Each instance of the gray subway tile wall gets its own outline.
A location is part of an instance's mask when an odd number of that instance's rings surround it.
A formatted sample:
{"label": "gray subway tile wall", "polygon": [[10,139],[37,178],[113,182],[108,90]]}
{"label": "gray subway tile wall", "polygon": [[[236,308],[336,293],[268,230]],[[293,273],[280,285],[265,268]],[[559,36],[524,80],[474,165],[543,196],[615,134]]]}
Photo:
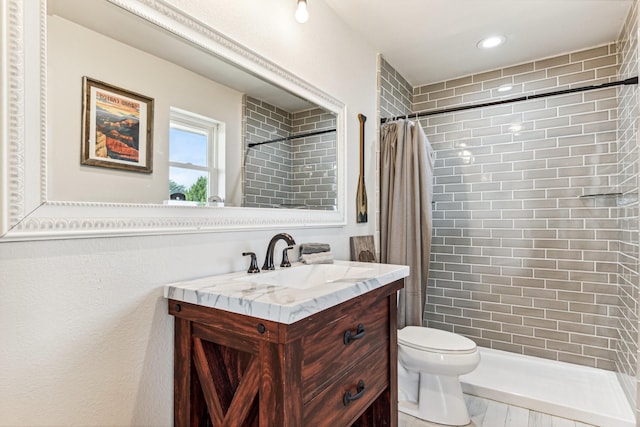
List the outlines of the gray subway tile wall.
{"label": "gray subway tile wall", "polygon": [[273,139],[309,132],[336,128],[336,116],[320,108],[316,108],[295,112],[288,112],[263,101],[245,95],[244,100],[245,122],[244,131],[246,150],[243,180],[243,207],[276,207],[333,210],[337,202],[336,162],[336,133],[330,133],[257,146],[249,148],[247,144],[264,142]]}
{"label": "gray subway tile wall", "polygon": [[[636,419],[640,419],[637,403],[638,381],[637,377],[638,333],[639,274],[638,269],[639,262],[638,207],[638,168],[639,154],[637,137],[638,119],[638,91],[636,87],[625,87],[620,90],[618,113],[618,184],[618,189],[622,194],[619,203],[618,215],[619,231],[617,269],[618,286],[614,295],[619,298],[619,326],[617,330],[618,346],[616,366],[624,390],[629,400],[636,409]],[[638,76],[638,2],[634,1],[619,38],[618,45],[619,78],[623,79]],[[613,335],[612,328],[601,328],[600,335]]]}
{"label": "gray subway tile wall", "polygon": [[[441,277],[430,277],[425,317],[427,325],[458,332],[458,325],[464,325],[464,333],[483,346],[615,370],[617,340],[609,335],[601,336],[595,328],[580,332],[568,332],[565,326],[618,317],[618,300],[602,298],[616,292],[616,259],[607,256],[616,252],[617,208],[598,205],[595,197],[580,197],[617,191],[617,89],[613,88],[442,115],[435,121],[427,116],[421,122],[436,152],[434,192],[434,232],[431,269]],[[611,44],[500,70],[495,70],[440,84],[414,88],[414,109],[420,109],[423,100],[435,101],[438,108],[489,99],[499,99],[608,82],[617,74],[597,70],[617,65],[616,45]],[[515,88],[506,95],[492,90],[507,82]],[[604,239],[596,233],[600,230],[611,230],[612,235]],[[480,310],[466,308],[469,302],[480,302]],[[609,285],[614,291],[598,287],[594,284]],[[479,290],[475,284],[487,285]]]}
{"label": "gray subway tile wall", "polygon": [[[464,334],[482,346],[616,371],[632,407],[636,408],[639,288],[638,261],[638,86],[622,86],[420,118],[436,154],[434,181],[434,224],[425,325]],[[380,116],[385,117],[604,83],[637,75],[637,5],[635,1],[617,43],[413,88],[413,104],[408,112],[405,99],[392,90],[380,90]],[[380,80],[390,87],[404,80],[384,59],[380,61]],[[514,86],[509,93],[496,91],[504,83]]]}
{"label": "gray subway tile wall", "polygon": [[291,113],[279,109],[267,103],[245,95],[244,100],[244,115],[245,151],[243,206],[248,207],[271,207],[291,204],[292,159],[291,148],[291,140],[272,144],[267,144],[249,148],[247,144],[264,142],[273,139],[290,136],[292,129],[292,120]]}
{"label": "gray subway tile wall", "polygon": [[[336,133],[325,134],[296,139],[291,148],[293,158],[292,165],[292,202],[294,206],[302,206],[314,209],[333,210],[337,203],[336,148]],[[337,128],[335,115],[319,108],[315,108],[294,113],[293,120],[292,134],[325,130]]]}
{"label": "gray subway tile wall", "polygon": [[378,74],[378,80],[379,94],[378,98],[380,113],[380,117],[393,117],[410,113],[412,110],[412,104],[414,101],[413,88],[389,63],[380,57],[380,64]]}

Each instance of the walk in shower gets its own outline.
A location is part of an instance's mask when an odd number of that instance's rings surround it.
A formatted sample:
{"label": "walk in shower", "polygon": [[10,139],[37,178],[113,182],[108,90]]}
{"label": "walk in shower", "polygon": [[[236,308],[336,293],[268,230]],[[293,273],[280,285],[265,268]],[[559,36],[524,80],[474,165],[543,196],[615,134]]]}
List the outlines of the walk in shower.
{"label": "walk in shower", "polygon": [[[617,86],[419,117],[436,155],[434,175],[433,234],[425,320],[426,326],[449,330],[474,339],[480,346],[617,372],[618,380],[632,408],[636,411],[638,316],[638,210],[637,84]],[[381,118],[456,107],[621,81],[637,76],[637,1],[616,43],[419,87],[412,87],[381,57],[379,70]]]}

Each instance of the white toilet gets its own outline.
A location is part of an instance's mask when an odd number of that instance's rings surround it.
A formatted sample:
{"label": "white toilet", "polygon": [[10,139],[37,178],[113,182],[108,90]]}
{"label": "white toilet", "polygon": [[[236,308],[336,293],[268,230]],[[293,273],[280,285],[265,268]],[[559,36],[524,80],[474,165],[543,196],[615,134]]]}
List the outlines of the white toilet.
{"label": "white toilet", "polygon": [[470,420],[463,396],[458,376],[474,371],[480,360],[480,355],[475,343],[466,337],[442,330],[415,326],[408,326],[398,331],[398,357],[399,407],[400,411],[428,421],[446,425],[458,426],[468,424]]}

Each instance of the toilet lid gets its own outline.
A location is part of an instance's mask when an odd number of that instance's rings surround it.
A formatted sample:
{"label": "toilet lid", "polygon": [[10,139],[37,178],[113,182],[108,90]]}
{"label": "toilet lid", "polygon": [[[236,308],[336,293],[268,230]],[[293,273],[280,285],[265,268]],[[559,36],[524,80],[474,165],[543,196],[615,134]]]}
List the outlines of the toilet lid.
{"label": "toilet lid", "polygon": [[460,335],[445,331],[436,329],[416,326],[408,326],[398,331],[398,343],[418,350],[431,351],[445,353],[468,353],[476,350],[476,345],[474,341]]}

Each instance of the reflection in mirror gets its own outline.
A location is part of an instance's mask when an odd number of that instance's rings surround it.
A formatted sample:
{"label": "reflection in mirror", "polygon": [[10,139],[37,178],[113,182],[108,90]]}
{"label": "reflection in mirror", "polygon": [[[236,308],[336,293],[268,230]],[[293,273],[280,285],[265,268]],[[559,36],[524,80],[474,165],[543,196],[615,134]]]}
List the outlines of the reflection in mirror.
{"label": "reflection in mirror", "polygon": [[245,112],[246,120],[245,137],[246,145],[245,166],[244,205],[248,207],[265,207],[302,208],[334,210],[336,205],[337,190],[336,185],[336,118],[333,113],[318,107],[291,112],[257,99],[245,96]]}
{"label": "reflection in mirror", "polygon": [[169,151],[169,193],[170,201],[165,201],[165,204],[190,204],[195,206],[209,202],[223,203],[225,196],[225,169],[224,165],[225,157],[225,123],[193,113],[171,107],[170,112]]}
{"label": "reflection in mirror", "polygon": [[[0,138],[0,150],[8,157],[0,167],[0,241],[7,241],[297,228],[302,227],[334,227],[346,225],[345,146],[346,106],[336,98],[161,0],[3,0],[0,22],[6,36],[2,44],[6,61],[0,61],[0,75],[8,104],[0,109],[0,126],[7,138]],[[134,172],[103,165],[81,166],[83,103],[82,81],[84,76],[109,85],[119,97],[130,94],[153,110],[153,122],[145,122],[152,160]],[[286,112],[289,128],[254,128],[247,104],[267,104]],[[266,144],[277,135],[285,135],[291,146],[289,184],[280,170],[267,179],[267,168],[278,162],[266,156],[282,142]],[[106,133],[126,144],[136,123],[124,120],[125,129],[118,130],[118,120],[97,120],[97,111],[89,120],[89,134],[97,135],[98,122]],[[182,167],[195,175],[206,173],[206,182],[175,186],[172,192],[170,183]],[[185,130],[198,136],[193,143],[173,139],[172,130]],[[86,145],[100,148],[88,152],[104,156],[106,141],[102,136]],[[314,147],[297,148],[295,139],[301,139],[299,131],[314,140]],[[257,160],[245,177],[245,153],[251,151]],[[189,195],[203,200],[202,187],[206,187],[206,208],[191,207],[203,203],[185,200]],[[245,201],[262,205],[289,209],[242,208]],[[241,190],[251,178],[258,184],[250,183],[255,201]],[[121,152],[120,160],[135,157],[133,145]],[[317,155],[329,161],[325,166],[311,162]],[[182,145],[200,148],[181,153],[174,151]],[[290,190],[296,195],[266,199]],[[302,124],[300,115],[319,116]],[[243,141],[254,129],[258,139]],[[265,183],[283,184],[277,192]],[[91,103],[100,99],[95,92],[89,92]],[[305,190],[309,200],[295,200]],[[301,170],[309,182],[294,174]],[[290,209],[301,204],[310,209]],[[100,158],[106,163],[115,163],[108,158]],[[212,142],[202,142],[203,134]]]}
{"label": "reflection in mirror", "polygon": [[[296,208],[335,210],[337,201],[336,150],[336,114],[284,90],[216,57],[212,53],[104,0],[49,0],[47,23],[47,71],[48,145],[47,172],[48,199],[57,201],[223,206]],[[154,99],[153,140],[153,172],[148,174],[80,164],[82,80],[85,76]]]}

